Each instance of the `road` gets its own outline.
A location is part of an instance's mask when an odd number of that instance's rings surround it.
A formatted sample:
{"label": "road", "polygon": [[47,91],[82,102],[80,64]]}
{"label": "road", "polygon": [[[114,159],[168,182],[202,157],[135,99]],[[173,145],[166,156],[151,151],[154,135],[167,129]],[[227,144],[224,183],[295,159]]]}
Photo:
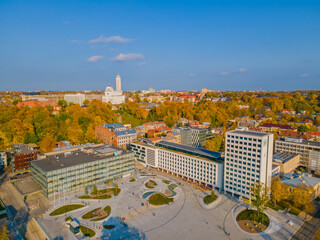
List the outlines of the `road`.
{"label": "road", "polygon": [[312,240],[316,232],[316,231],[320,229],[320,207],[311,220],[307,221],[302,225],[291,239],[292,240]]}

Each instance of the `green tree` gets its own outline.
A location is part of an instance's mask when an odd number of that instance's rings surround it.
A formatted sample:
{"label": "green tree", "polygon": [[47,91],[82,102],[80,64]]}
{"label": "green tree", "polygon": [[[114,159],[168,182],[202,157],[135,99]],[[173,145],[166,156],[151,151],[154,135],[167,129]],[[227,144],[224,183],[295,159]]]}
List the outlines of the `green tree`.
{"label": "green tree", "polygon": [[267,205],[270,199],[270,190],[265,184],[260,182],[256,182],[251,188],[251,195],[253,198],[252,205],[256,208],[258,216],[257,216],[259,220],[261,213],[262,213],[267,209]]}
{"label": "green tree", "polygon": [[97,194],[97,186],[95,184],[93,187],[93,193],[92,191],[93,194]]}
{"label": "green tree", "polygon": [[87,187],[85,190],[85,195],[88,195],[89,193]]}

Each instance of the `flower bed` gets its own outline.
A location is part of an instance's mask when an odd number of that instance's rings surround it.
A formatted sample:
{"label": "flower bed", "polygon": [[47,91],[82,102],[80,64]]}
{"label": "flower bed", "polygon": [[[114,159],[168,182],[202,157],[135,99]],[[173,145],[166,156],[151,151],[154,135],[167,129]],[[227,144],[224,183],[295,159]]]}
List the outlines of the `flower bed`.
{"label": "flower bed", "polygon": [[258,233],[264,231],[269,225],[270,221],[269,217],[265,214],[261,212],[259,218],[256,210],[244,210],[238,214],[236,219],[238,224],[241,229],[249,233]]}

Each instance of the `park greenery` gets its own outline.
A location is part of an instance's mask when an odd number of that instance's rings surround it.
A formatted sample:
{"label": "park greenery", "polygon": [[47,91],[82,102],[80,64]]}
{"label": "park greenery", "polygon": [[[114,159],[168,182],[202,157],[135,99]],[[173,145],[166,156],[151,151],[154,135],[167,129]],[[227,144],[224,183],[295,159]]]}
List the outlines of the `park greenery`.
{"label": "park greenery", "polygon": [[157,184],[155,181],[151,180],[149,180],[145,185],[145,187],[149,188],[153,188],[158,185]]}
{"label": "park greenery", "polygon": [[134,178],[132,178],[128,181],[131,182],[135,182],[137,180]]}
{"label": "park greenery", "polygon": [[56,216],[59,215],[72,211],[79,209],[85,206],[86,205],[80,204],[68,204],[70,205],[65,205],[55,210],[48,215],[52,216]]}
{"label": "park greenery", "polygon": [[104,228],[110,230],[114,228],[116,226],[114,225],[103,225]]}
{"label": "park greenery", "polygon": [[170,184],[172,182],[169,180],[162,180],[162,182],[166,184]]}
{"label": "park greenery", "polygon": [[216,200],[217,198],[217,196],[213,190],[210,195],[205,196],[203,200],[205,204],[209,204]]}
{"label": "park greenery", "polygon": [[153,194],[152,194],[149,198],[148,200],[150,204],[155,205],[161,205],[168,204],[173,201],[173,198],[166,197],[164,194],[158,192]]}
{"label": "park greenery", "polygon": [[65,222],[70,221],[73,219],[71,218],[73,217],[69,216],[65,218]]}
{"label": "park greenery", "polygon": [[113,188],[109,188],[98,190],[97,191],[97,187],[94,187],[94,189],[89,196],[89,194],[87,194],[77,197],[80,199],[98,199],[102,200],[104,199],[108,199],[112,197],[112,195],[116,196],[120,193],[121,189],[119,188],[117,183],[115,183],[115,187]]}
{"label": "park greenery", "polygon": [[90,238],[95,236],[96,233],[90,228],[86,227],[82,225],[80,225],[80,229],[83,235],[90,237]]}
{"label": "park greenery", "polygon": [[256,182],[252,187],[251,185],[251,194],[253,199],[252,204],[256,209],[257,214],[257,218],[260,219],[261,218],[261,214],[268,208],[268,204],[270,200],[270,188],[267,187],[264,183],[260,182]]}
{"label": "park greenery", "polygon": [[[312,126],[297,124],[306,119],[312,119],[311,115],[320,111],[319,102],[319,92],[309,91],[302,94],[299,92],[269,92],[256,94],[251,92],[223,92],[228,101],[220,102],[214,102],[202,100],[195,104],[191,104],[186,100],[184,103],[169,101],[162,103],[161,106],[154,106],[149,112],[140,105],[144,103],[137,96],[133,102],[129,101],[121,105],[119,114],[123,117],[123,123],[131,123],[133,127],[149,121],[163,121],[170,127],[177,123],[180,118],[186,118],[189,120],[197,120],[201,122],[210,122],[212,128],[218,127],[222,127],[224,133],[229,126],[227,119],[233,119],[240,116],[248,116],[255,119],[260,114],[270,118],[269,122],[274,123],[285,124],[289,123],[297,127],[299,131],[303,131],[314,130]],[[0,149],[4,149],[10,147],[11,143],[34,143],[39,146],[41,152],[46,152],[51,151],[57,141],[68,140],[73,144],[80,144],[99,141],[95,138],[95,126],[107,123],[117,122],[119,119],[115,112],[111,110],[112,106],[97,100],[93,100],[87,103],[87,107],[81,107],[77,104],[68,104],[63,99],[58,103],[62,109],[55,115],[51,106],[43,107],[37,106],[31,107],[18,107],[15,105],[0,105]],[[208,141],[207,145],[208,149],[217,151],[223,148],[223,139],[218,137]],[[281,121],[277,122],[277,116],[283,109],[292,110],[298,112],[305,111],[305,114],[299,116],[287,114],[283,114]],[[320,115],[315,118],[315,124],[320,124]],[[239,105],[248,105],[250,108],[239,108]],[[212,97],[209,92],[204,99]]]}

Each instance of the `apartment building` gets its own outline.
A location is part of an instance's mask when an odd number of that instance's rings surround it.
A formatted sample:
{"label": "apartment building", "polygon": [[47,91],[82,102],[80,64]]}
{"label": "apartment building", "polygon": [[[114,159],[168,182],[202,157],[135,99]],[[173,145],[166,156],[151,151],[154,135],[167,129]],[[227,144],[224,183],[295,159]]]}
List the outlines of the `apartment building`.
{"label": "apartment building", "polygon": [[154,144],[150,139],[144,139],[144,141],[136,142],[130,144],[130,148],[135,154],[136,160],[147,166],[153,167],[181,177],[217,189],[222,190],[223,186],[223,161],[221,158],[221,153],[196,148],[180,144],[170,142],[162,141]]}
{"label": "apartment building", "polygon": [[0,169],[2,168],[6,168],[7,166],[7,155],[5,151],[0,151]]}
{"label": "apartment building", "polygon": [[32,148],[26,144],[12,144],[14,148],[13,158],[12,165],[12,170],[13,172],[26,170],[29,169],[30,169],[30,165],[31,161],[37,160],[39,151]]}
{"label": "apartment building", "polygon": [[281,138],[275,141],[275,151],[280,152],[282,152],[292,154],[300,154],[300,161],[299,165],[306,167],[310,171],[320,174],[320,142],[309,141],[304,139],[298,138],[284,137],[286,138]]}
{"label": "apartment building", "polygon": [[248,130],[248,128],[244,128],[238,129],[226,133],[225,152],[224,179],[224,191],[241,196],[250,197],[250,188],[257,182],[261,182],[265,184],[269,187],[271,186],[272,176],[272,166],[273,144],[273,134]]}
{"label": "apartment building", "polygon": [[31,174],[35,181],[39,183],[42,189],[43,194],[48,197],[52,197],[55,191],[60,191],[64,193],[87,187],[91,187],[94,185],[104,183],[110,179],[114,180],[132,174],[134,171],[134,154],[133,152],[116,147],[103,144],[85,146],[82,148],[76,148],[58,152],[54,152],[46,155],[41,159],[37,160],[31,162]]}

